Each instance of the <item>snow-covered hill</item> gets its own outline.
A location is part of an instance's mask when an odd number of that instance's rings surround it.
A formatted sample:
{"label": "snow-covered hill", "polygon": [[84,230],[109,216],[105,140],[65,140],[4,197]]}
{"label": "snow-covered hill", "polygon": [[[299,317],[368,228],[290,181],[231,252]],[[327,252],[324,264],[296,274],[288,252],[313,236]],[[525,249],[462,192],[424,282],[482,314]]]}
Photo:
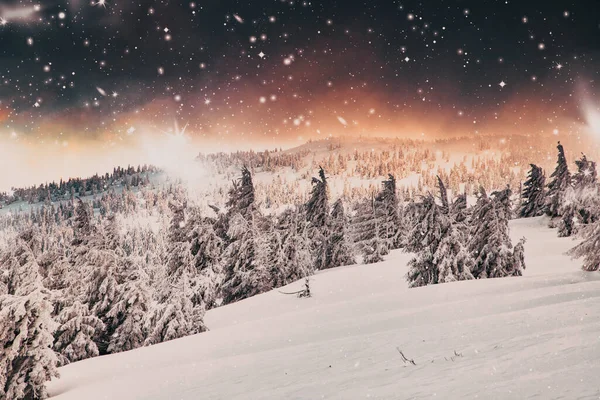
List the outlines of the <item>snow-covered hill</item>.
{"label": "snow-covered hill", "polygon": [[[460,282],[408,289],[404,277],[410,255],[395,251],[383,263],[345,267],[322,272],[312,278],[313,298],[301,299],[274,291],[211,311],[205,316],[210,332],[124,353],[91,359],[61,368],[62,378],[50,383],[50,392],[57,400],[106,399],[370,399],[480,398],[487,399],[590,399],[600,397],[600,273],[580,271],[580,263],[562,254],[574,244],[571,239],[559,239],[542,218],[511,221],[513,241],[525,235],[527,269],[523,277]],[[301,286],[301,281],[280,290],[295,291]],[[402,354],[415,363],[404,361]]]}

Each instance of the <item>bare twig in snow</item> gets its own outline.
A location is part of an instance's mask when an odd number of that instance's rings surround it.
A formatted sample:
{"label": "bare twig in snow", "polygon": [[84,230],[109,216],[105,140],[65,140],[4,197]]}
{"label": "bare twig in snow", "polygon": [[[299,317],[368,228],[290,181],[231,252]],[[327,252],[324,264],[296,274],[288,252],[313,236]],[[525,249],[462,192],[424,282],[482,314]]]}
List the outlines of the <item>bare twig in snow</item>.
{"label": "bare twig in snow", "polygon": [[398,346],[397,348],[396,346],[397,351],[398,351],[402,358],[405,363],[411,363],[412,365],[416,365],[415,361],[412,359],[408,359],[403,353]]}

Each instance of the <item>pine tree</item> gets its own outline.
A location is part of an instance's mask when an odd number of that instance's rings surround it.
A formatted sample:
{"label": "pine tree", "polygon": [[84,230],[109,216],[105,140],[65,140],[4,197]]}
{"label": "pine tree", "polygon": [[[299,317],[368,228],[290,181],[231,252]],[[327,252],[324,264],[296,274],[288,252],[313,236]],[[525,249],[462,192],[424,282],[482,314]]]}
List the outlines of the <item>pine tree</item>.
{"label": "pine tree", "polygon": [[397,194],[396,183],[395,177],[390,173],[387,180],[382,181],[382,189],[375,198],[375,206],[377,217],[381,222],[379,225],[380,232],[379,236],[383,238],[389,249],[396,249],[401,246],[400,233],[400,229],[401,225],[399,209],[400,207]]}
{"label": "pine tree", "polygon": [[545,176],[542,169],[534,164],[530,164],[531,168],[529,172],[528,177],[524,184],[524,189],[521,196],[523,200],[519,215],[520,218],[536,217],[544,214],[546,199],[544,188],[545,188]]}
{"label": "pine tree", "polygon": [[345,214],[343,200],[340,197],[333,205],[330,218],[331,224],[331,233],[327,240],[326,249],[326,266],[335,267],[355,264],[355,261],[349,237],[348,226],[349,222]]}
{"label": "pine tree", "polygon": [[386,240],[380,236],[382,231],[381,226],[383,223],[381,216],[377,215],[375,207],[375,200],[372,199],[359,204],[352,222],[352,234],[354,245],[357,251],[362,257],[362,262],[365,264],[375,263],[383,261],[383,256],[389,253]]}
{"label": "pine tree", "polygon": [[582,158],[575,161],[578,169],[573,176],[573,192],[565,194],[565,201],[570,207],[566,212],[572,212],[580,224],[587,225],[594,222],[600,218],[600,203],[599,188],[597,182],[597,178],[596,163],[588,160],[582,153]]}
{"label": "pine tree", "polygon": [[508,188],[502,191],[492,193],[491,197],[483,196],[479,199],[476,212],[472,216],[472,234],[469,249],[475,261],[475,265],[472,271],[475,278],[490,278],[510,276],[520,276],[525,266],[522,258],[524,238],[519,243],[518,251],[514,251],[512,243],[510,239],[508,222],[510,217],[511,207],[510,198],[511,192]]}
{"label": "pine tree", "polygon": [[585,240],[570,250],[567,254],[574,258],[583,258],[583,262],[582,269],[585,271],[598,271],[600,268],[600,223],[598,222],[592,224]]}
{"label": "pine tree", "polygon": [[307,224],[301,214],[294,210],[288,209],[282,213],[279,217],[269,240],[270,250],[268,256],[268,260],[264,261],[265,265],[272,265],[270,274],[272,281],[272,288],[280,287],[312,274],[313,270],[313,262],[310,252],[310,241],[307,235]]}
{"label": "pine tree", "polygon": [[241,171],[242,175],[238,180],[233,182],[233,186],[229,192],[229,199],[227,203],[228,211],[228,218],[238,213],[248,220],[251,219],[253,214],[256,210],[255,201],[255,192],[251,173],[245,165]]}
{"label": "pine tree", "polygon": [[105,329],[97,338],[97,343],[100,354],[106,354],[110,339],[117,327],[116,322],[108,315],[120,295],[122,278],[126,269],[125,256],[120,244],[119,231],[119,223],[114,215],[106,218],[98,228],[80,245],[81,249],[74,253],[74,265],[82,274],[82,282],[78,283],[81,301],[88,306],[92,314],[98,317],[105,324]]}
{"label": "pine tree", "polygon": [[[409,239],[405,251],[417,252],[415,257],[409,261],[409,270],[407,277],[410,287],[417,287],[432,284],[451,282],[461,280],[473,279],[471,272],[474,262],[464,244],[465,237],[459,228],[461,223],[454,222],[444,208],[443,201],[441,206],[437,205],[433,196],[429,195],[423,199],[423,210],[420,219],[409,234]],[[440,185],[441,195],[443,199],[443,185]]]}
{"label": "pine tree", "polygon": [[418,287],[438,283],[439,274],[434,261],[434,255],[438,247],[445,230],[448,229],[447,222],[443,217],[441,209],[435,202],[434,197],[430,194],[423,198],[422,206],[423,208],[419,219],[409,234],[404,251],[416,253],[416,257],[410,260],[408,264],[409,268],[407,275],[407,279],[409,283],[409,287]]}
{"label": "pine tree", "polygon": [[546,195],[546,214],[552,218],[560,216],[560,209],[562,205],[564,193],[571,183],[571,179],[563,147],[559,141],[557,146],[558,152],[558,157],[556,169],[551,176],[552,181],[548,185],[548,191]]}
{"label": "pine tree", "polygon": [[329,209],[328,200],[329,202],[329,190],[327,180],[324,169],[320,166],[319,173],[319,178],[313,177],[311,194],[309,199],[305,206],[305,212],[306,218],[309,224],[308,229],[308,234],[312,241],[311,248],[316,270],[325,269],[330,267],[327,263],[326,246],[326,242],[330,232]]}
{"label": "pine tree", "polygon": [[573,186],[577,189],[588,186],[597,184],[597,177],[596,162],[591,161],[587,159],[586,155],[582,153],[581,159],[575,161],[577,168],[577,172],[573,176]]}
{"label": "pine tree", "polygon": [[14,260],[10,268],[16,269],[21,278],[18,282],[13,281],[14,285],[7,294],[0,296],[0,398],[13,399],[47,399],[45,382],[59,375],[57,369],[57,358],[52,348],[53,338],[52,334],[55,325],[51,318],[52,305],[49,300],[49,293],[42,285],[38,266],[31,250],[23,239],[19,238],[15,246]]}
{"label": "pine tree", "polygon": [[144,321],[147,315],[152,310],[152,303],[151,292],[146,274],[139,267],[129,274],[111,308],[107,314],[116,328],[110,338],[107,350],[110,354],[134,349],[143,346],[148,334]]}
{"label": "pine tree", "polygon": [[58,326],[55,333],[54,348],[59,357],[60,365],[65,365],[71,362],[79,361],[85,359],[98,356],[99,352],[96,342],[98,337],[105,329],[104,323],[97,317],[91,313],[87,305],[75,300],[72,304],[62,309],[56,319]]}
{"label": "pine tree", "polygon": [[185,272],[181,276],[170,295],[166,300],[155,307],[146,321],[146,328],[149,333],[145,341],[146,346],[172,340],[205,331],[206,329],[203,323],[203,314],[195,309],[190,299],[192,295],[187,285],[188,279]]}
{"label": "pine tree", "polygon": [[575,216],[577,207],[577,198],[573,187],[568,187],[563,195],[563,201],[560,209],[559,210],[561,215],[556,227],[558,228],[557,233],[559,237],[569,237],[576,233],[577,229],[575,222]]}
{"label": "pine tree", "polygon": [[75,239],[73,243],[75,245],[80,245],[91,235],[92,231],[92,211],[88,205],[82,199],[78,197],[75,209],[74,229],[75,233]]}
{"label": "pine tree", "polygon": [[329,207],[328,203],[329,199],[329,192],[327,180],[325,172],[321,166],[319,172],[319,178],[313,177],[312,180],[312,188],[310,198],[305,207],[306,209],[306,217],[311,226],[317,229],[323,229],[327,227],[328,223]]}
{"label": "pine tree", "polygon": [[440,193],[441,207],[441,211],[447,214],[449,211],[449,204],[446,187],[445,186],[442,180],[438,175],[437,177],[438,185]]}
{"label": "pine tree", "polygon": [[192,301],[196,304],[203,303],[207,309],[213,308],[217,299],[218,293],[218,283],[221,278],[221,268],[220,264],[223,251],[223,242],[214,229],[212,221],[205,218],[199,221],[194,223],[191,233],[190,251],[193,257],[193,265],[195,266],[197,281],[196,293]]}
{"label": "pine tree", "polygon": [[268,252],[267,246],[258,246],[260,239],[260,233],[253,219],[248,221],[240,214],[236,214],[230,220],[227,234],[231,241],[223,256],[223,282],[221,287],[224,305],[262,293],[271,289],[270,284],[270,277],[266,267],[258,261],[269,258],[260,254],[260,252]]}
{"label": "pine tree", "polygon": [[[196,266],[196,260],[191,248],[193,237],[194,227],[186,217],[187,203],[174,199],[169,204],[172,214],[168,234],[166,275],[159,296],[158,304],[148,330],[155,333],[150,342],[154,343],[162,337],[156,330],[168,329],[164,327],[158,327],[154,324],[165,325],[164,316],[170,314],[189,319],[188,324],[178,328],[177,332],[186,332],[198,333],[206,330],[203,318],[206,308],[204,297],[206,288],[203,279]],[[139,302],[139,307],[149,309],[144,275],[140,273],[139,277],[143,278],[136,283]],[[182,290],[187,298],[180,300]],[[138,334],[140,338],[145,335],[141,330]]]}
{"label": "pine tree", "polygon": [[438,283],[443,283],[457,281],[468,280],[473,279],[472,270],[474,266],[474,261],[465,245],[465,238],[457,227],[450,222],[450,224],[444,234],[433,256],[433,262],[438,271]]}

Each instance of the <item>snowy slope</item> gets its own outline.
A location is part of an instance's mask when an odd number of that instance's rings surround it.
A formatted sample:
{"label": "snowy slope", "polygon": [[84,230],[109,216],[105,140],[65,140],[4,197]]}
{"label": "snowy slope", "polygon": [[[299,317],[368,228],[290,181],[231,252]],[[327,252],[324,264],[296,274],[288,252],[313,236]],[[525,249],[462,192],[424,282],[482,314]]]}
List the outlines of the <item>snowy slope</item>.
{"label": "snowy slope", "polygon": [[[440,398],[525,399],[530,398],[559,399],[599,398],[600,391],[600,273],[581,272],[579,263],[562,254],[574,244],[570,239],[559,239],[542,218],[511,222],[513,240],[525,235],[527,269],[524,277],[461,282],[408,290],[404,276],[409,255],[394,251],[385,262],[373,265],[344,267],[319,273],[313,279],[313,298],[301,299],[274,291],[209,312],[205,321],[212,330],[202,334],[133,351],[79,362],[60,369],[63,378],[50,383],[50,393],[59,400],[104,399],[413,399]],[[398,350],[414,361],[416,365],[404,362]],[[302,283],[298,282],[282,290],[296,291]]]}

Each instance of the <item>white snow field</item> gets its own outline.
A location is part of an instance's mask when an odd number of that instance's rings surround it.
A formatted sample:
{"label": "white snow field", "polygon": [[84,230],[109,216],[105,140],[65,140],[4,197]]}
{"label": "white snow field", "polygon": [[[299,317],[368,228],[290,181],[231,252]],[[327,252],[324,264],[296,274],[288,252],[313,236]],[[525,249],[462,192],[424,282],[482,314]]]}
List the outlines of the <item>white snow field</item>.
{"label": "white snow field", "polygon": [[[455,399],[600,399],[600,272],[581,272],[579,263],[562,254],[574,245],[573,240],[557,238],[554,230],[548,229],[544,218],[511,221],[512,240],[525,236],[527,269],[523,277],[461,282],[409,289],[404,278],[410,254],[395,251],[383,263],[343,267],[318,273],[312,280],[313,298],[301,299],[275,291],[208,312],[205,320],[211,330],[205,333],[124,353],[78,362],[59,369],[62,377],[49,385],[51,395],[58,400],[133,399],[163,400],[234,399]],[[295,291],[302,287],[301,281],[280,290]],[[403,361],[400,351],[415,364]]]}

